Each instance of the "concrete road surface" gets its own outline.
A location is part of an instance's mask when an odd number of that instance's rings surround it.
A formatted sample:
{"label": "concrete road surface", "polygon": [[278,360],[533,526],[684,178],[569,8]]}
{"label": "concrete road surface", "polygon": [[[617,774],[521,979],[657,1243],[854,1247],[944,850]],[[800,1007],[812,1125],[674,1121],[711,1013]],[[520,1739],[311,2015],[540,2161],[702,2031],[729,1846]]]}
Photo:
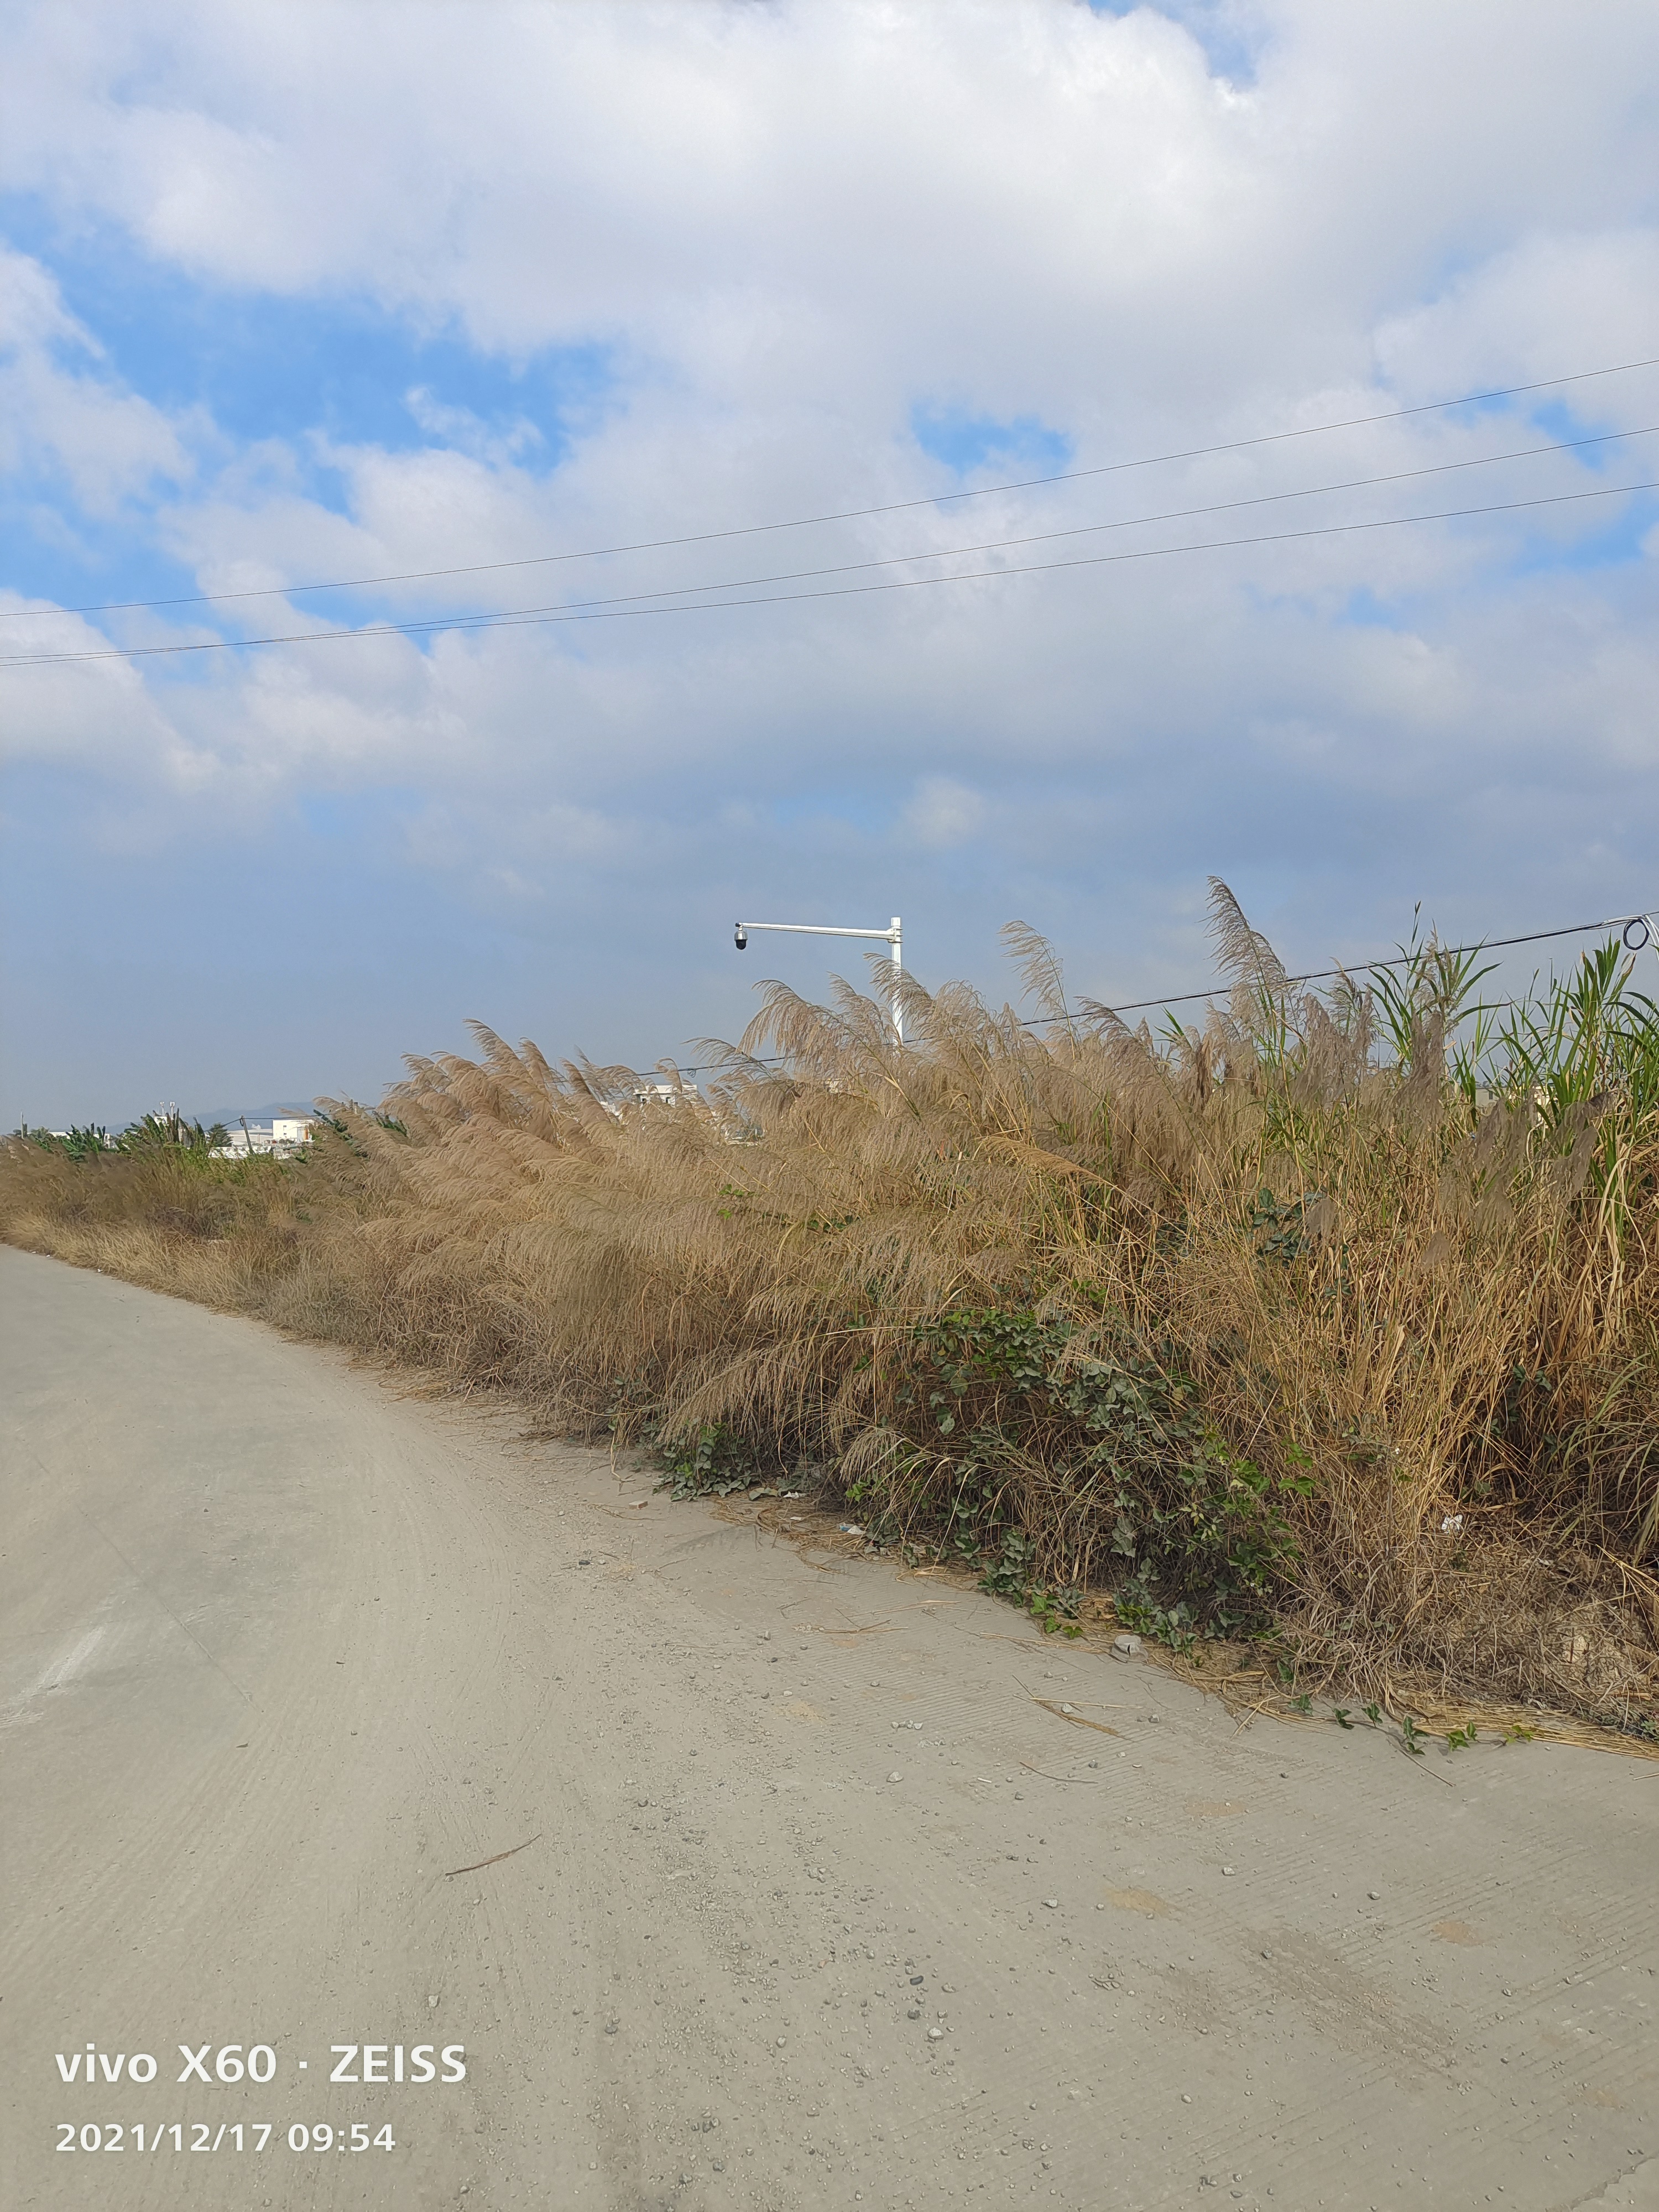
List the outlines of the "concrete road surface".
{"label": "concrete road surface", "polygon": [[1629,2212],[1659,2205],[1659,1767],[1613,1755],[1528,1744],[1410,1759],[1370,1731],[1236,1720],[1156,1670],[1043,1638],[1012,1608],[880,1563],[830,1561],[700,1505],[672,1505],[600,1454],[523,1441],[512,1419],[422,1404],[337,1358],[96,1275],[0,1249],[4,1352],[4,1941],[0,1958],[7,2208],[548,2208],[548,2212],[965,2207],[1468,2208]]}

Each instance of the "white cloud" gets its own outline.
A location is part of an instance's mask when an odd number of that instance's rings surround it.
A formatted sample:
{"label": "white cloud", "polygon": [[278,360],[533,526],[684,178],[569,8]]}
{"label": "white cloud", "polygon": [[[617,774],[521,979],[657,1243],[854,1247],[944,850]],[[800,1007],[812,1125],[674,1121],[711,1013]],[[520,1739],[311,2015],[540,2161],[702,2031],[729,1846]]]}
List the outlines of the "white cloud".
{"label": "white cloud", "polygon": [[982,795],[952,776],[933,775],[921,779],[903,816],[903,828],[922,845],[943,851],[967,843],[983,828],[988,812]]}
{"label": "white cloud", "polygon": [[[235,293],[368,301],[518,362],[550,345],[604,349],[615,378],[556,467],[527,418],[417,388],[422,449],[392,451],[337,429],[235,443],[124,386],[38,263],[11,261],[13,459],[56,454],[82,510],[148,495],[157,542],[214,591],[496,561],[923,498],[957,483],[909,435],[915,408],[1034,419],[1067,438],[1082,469],[1659,353],[1659,228],[1651,203],[1659,21],[1647,0],[1607,0],[1590,15],[1541,0],[1269,1],[1244,14],[1255,70],[1231,82],[1180,22],[1149,9],[1117,17],[1056,0],[543,7],[165,0],[151,9],[17,8],[0,118],[1,174],[69,227],[112,223],[161,264]],[[1193,958],[1190,888],[1212,866],[1250,875],[1287,929],[1365,941],[1421,891],[1466,900],[1472,922],[1632,895],[1652,866],[1653,559],[1590,560],[1607,510],[1560,509],[775,607],[273,650],[249,659],[5,678],[10,741],[178,802],[181,836],[277,816],[305,794],[399,793],[402,860],[495,911],[550,909],[577,883],[673,953],[647,988],[685,994],[685,900],[750,890],[933,914],[936,945],[1017,911],[1077,927],[1164,981],[1152,938]],[[878,582],[876,569],[771,586],[743,583],[1462,461],[1538,438],[1523,412],[1420,417],[1029,493],[632,556],[400,586],[380,604],[408,617],[730,581],[726,596]],[[963,557],[994,568],[1487,503],[1659,474],[1658,439],[1604,461],[1555,458]],[[1659,374],[1572,386],[1562,398],[1588,427],[1659,422]],[[236,617],[274,628],[316,624],[331,603],[276,599]],[[180,613],[118,618],[129,641],[191,635]]]}
{"label": "white cloud", "polygon": [[80,507],[90,516],[106,516],[125,498],[148,489],[158,477],[181,483],[191,472],[191,461],[175,428],[162,412],[96,367],[70,367],[71,360],[96,364],[100,351],[92,334],[66,309],[54,278],[37,260],[0,246],[0,476],[64,474]]}
{"label": "white cloud", "polygon": [[[12,763],[43,762],[58,768],[91,768],[123,782],[160,776],[177,788],[199,781],[201,762],[194,757],[132,664],[112,659],[67,667],[32,666],[0,670],[4,708],[0,714],[0,757]],[[0,653],[6,656],[106,650],[107,640],[88,622],[0,589]]]}
{"label": "white cloud", "polygon": [[1317,0],[1268,8],[1258,82],[1243,94],[1211,77],[1191,37],[1150,9],[1120,19],[1053,0],[969,0],[946,12],[924,5],[436,8],[257,0],[231,12],[193,2],[147,12],[24,10],[7,136],[11,181],[129,223],[153,252],[226,283],[296,291],[350,286],[441,319],[458,313],[480,343],[519,349],[615,331],[734,395],[780,387],[840,405],[917,376],[957,375],[982,404],[1098,405],[1118,398],[1119,350],[1163,378],[1166,403],[1225,395],[1243,402],[1282,363],[1287,307],[1299,338],[1295,386],[1364,371],[1369,321],[1419,286],[1426,259],[1477,259],[1533,228],[1624,221],[1644,189],[1651,129],[1631,90],[1652,69],[1657,33],[1641,0],[1607,0],[1589,37],[1575,10],[1488,0],[1450,12],[1422,0],[1332,10]]}

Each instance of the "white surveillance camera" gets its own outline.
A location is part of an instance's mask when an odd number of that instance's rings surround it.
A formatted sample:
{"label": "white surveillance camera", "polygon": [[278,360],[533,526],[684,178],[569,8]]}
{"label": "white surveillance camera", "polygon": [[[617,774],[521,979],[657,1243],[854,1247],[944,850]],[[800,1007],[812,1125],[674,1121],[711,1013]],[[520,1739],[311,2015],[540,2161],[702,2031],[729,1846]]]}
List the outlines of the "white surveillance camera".
{"label": "white surveillance camera", "polygon": [[748,939],[747,933],[742,923],[738,923],[735,927],[734,940],[736,949],[741,951],[746,949]]}

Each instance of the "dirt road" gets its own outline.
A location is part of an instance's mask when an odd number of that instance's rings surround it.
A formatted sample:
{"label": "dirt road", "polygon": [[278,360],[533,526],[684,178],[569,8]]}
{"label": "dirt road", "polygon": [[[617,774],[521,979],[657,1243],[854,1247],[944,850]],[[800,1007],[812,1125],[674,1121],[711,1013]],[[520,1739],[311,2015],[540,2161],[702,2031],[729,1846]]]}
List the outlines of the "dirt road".
{"label": "dirt road", "polygon": [[1155,1670],[1045,1639],[1009,1607],[874,1562],[836,1563],[651,1490],[597,1453],[522,1441],[513,1420],[417,1403],[336,1358],[103,1278],[0,1249],[4,1317],[4,2203],[10,2208],[547,2208],[555,2212],[1028,2204],[1070,2208],[1476,2206],[1628,2212],[1659,2204],[1659,1768],[1613,1756],[1527,1744],[1411,1759],[1370,1732],[1235,1721]]}

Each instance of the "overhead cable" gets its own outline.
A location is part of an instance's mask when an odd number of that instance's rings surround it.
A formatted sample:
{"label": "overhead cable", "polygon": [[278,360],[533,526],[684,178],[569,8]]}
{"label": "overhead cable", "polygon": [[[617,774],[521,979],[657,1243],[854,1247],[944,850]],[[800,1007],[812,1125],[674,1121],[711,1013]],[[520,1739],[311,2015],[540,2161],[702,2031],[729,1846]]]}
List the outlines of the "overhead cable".
{"label": "overhead cable", "polygon": [[[413,582],[679,547],[860,520],[1069,483],[1260,447],[1495,401],[1659,366],[1659,356],[1314,425],[1038,477],[861,507],[665,538],[492,562],[328,580],[125,602],[94,603],[50,611],[63,616],[159,609]],[[0,621],[32,611],[0,610]]]}
{"label": "overhead cable", "polygon": [[[1647,914],[1638,914],[1451,947],[1428,944],[1416,954],[1402,953],[1389,958],[1340,965],[1326,969],[1285,975],[1285,986],[1373,973],[1411,964],[1425,951],[1452,958],[1571,936],[1618,930],[1627,951],[1644,950],[1652,940],[1654,927]],[[1213,988],[1163,996],[1136,1002],[1116,1002],[1107,1009],[1116,1015],[1216,998],[1218,992]],[[1036,1017],[1021,1024],[1028,1027],[1061,1024],[1073,1018],[1068,1016]]]}
{"label": "overhead cable", "polygon": [[[1323,526],[1236,538],[1084,556],[1060,561],[1012,564],[947,576],[914,578],[666,606],[611,600],[495,614],[430,618],[408,623],[368,624],[357,628],[124,647],[106,647],[0,657],[0,668],[184,655],[278,645],[350,641],[377,637],[416,635],[435,630],[452,632],[635,618],[878,594],[1219,550],[1243,549],[1560,506],[1659,489],[1659,479],[1414,515]],[[712,587],[681,587],[681,598],[690,590],[743,588],[719,585]]]}

